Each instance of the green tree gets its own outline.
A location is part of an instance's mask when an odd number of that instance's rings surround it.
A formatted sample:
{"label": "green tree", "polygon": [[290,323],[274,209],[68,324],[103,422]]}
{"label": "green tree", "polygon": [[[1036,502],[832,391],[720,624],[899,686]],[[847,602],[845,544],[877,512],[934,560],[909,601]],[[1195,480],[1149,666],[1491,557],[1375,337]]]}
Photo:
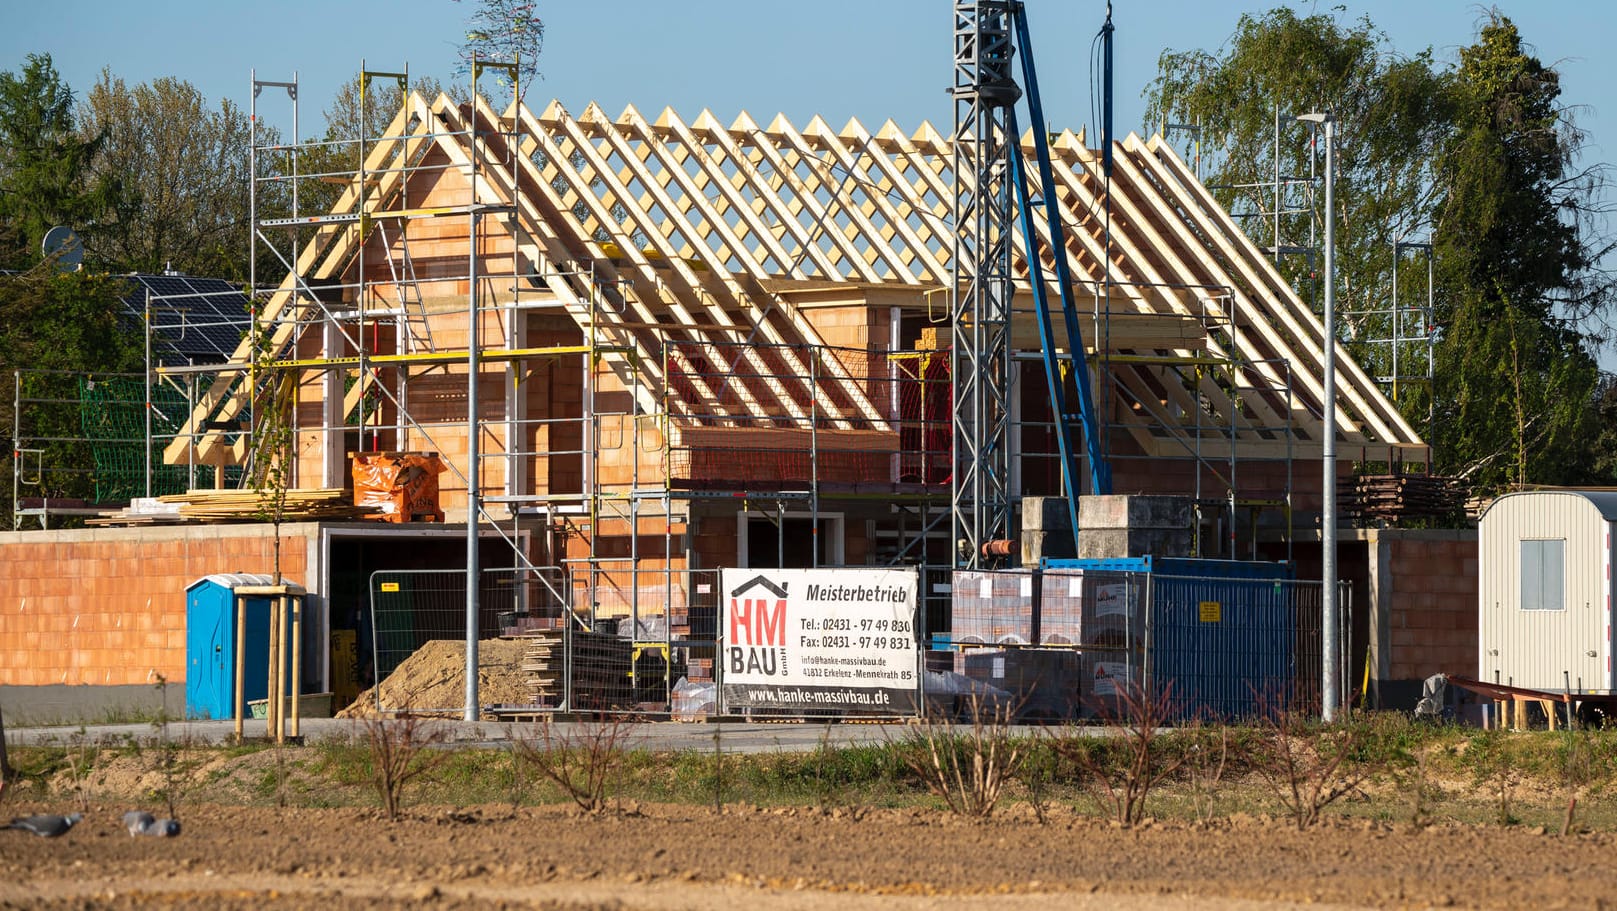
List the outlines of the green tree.
{"label": "green tree", "polygon": [[[1585,327],[1598,324],[1610,308],[1612,284],[1596,266],[1612,246],[1600,233],[1606,166],[1576,169],[1585,139],[1560,99],[1559,76],[1526,51],[1513,23],[1493,11],[1453,67],[1437,67],[1428,51],[1404,58],[1366,18],[1347,26],[1334,17],[1281,10],[1241,18],[1231,39],[1217,55],[1201,51],[1166,51],[1148,98],[1153,118],[1200,124],[1204,142],[1216,149],[1208,182],[1231,211],[1265,214],[1245,224],[1259,243],[1272,242],[1273,176],[1317,174],[1312,149],[1286,123],[1286,116],[1310,109],[1333,111],[1338,120],[1338,308],[1348,337],[1387,337],[1393,243],[1429,232],[1433,247],[1438,336],[1433,384],[1403,388],[1398,404],[1434,444],[1437,470],[1462,476],[1484,494],[1519,483],[1571,484],[1612,483],[1617,441],[1599,424],[1601,382]],[[1318,208],[1281,217],[1281,243],[1306,239]],[[1373,373],[1386,374],[1388,348],[1357,345],[1354,352]],[[1313,290],[1306,261],[1282,260],[1282,269],[1304,292]],[[1276,110],[1282,113],[1280,143],[1274,142]]]}
{"label": "green tree", "polygon": [[116,181],[92,174],[101,145],[100,137],[82,135],[75,125],[74,94],[60,79],[49,55],[29,55],[19,73],[0,72],[0,268],[25,268],[39,260],[42,236],[54,225],[70,225],[84,238],[92,238],[102,216],[110,210],[120,194]]}
{"label": "green tree", "polygon": [[169,265],[183,272],[241,281],[247,277],[249,124],[246,115],[228,100],[213,107],[191,83],[166,76],[132,88],[105,70],[83,104],[81,132],[87,137],[100,137],[101,148],[93,173],[121,184],[125,191],[116,208],[117,217],[94,238],[89,251],[98,259],[130,271],[159,272]]}
{"label": "green tree", "polygon": [[[22,441],[11,439],[15,425],[20,423],[29,448],[41,451],[24,455],[25,477],[38,482],[25,484],[24,496],[92,498],[95,488],[88,445],[68,441],[82,436],[78,374],[141,370],[143,355],[140,339],[120,317],[125,283],[118,278],[87,271],[64,273],[43,264],[14,275],[0,276],[0,375],[11,385],[15,370],[26,371],[21,377],[24,411],[17,422],[12,395],[0,396],[0,438],[6,438],[0,461],[8,478]],[[0,486],[0,513],[9,522],[12,509],[12,484]]]}
{"label": "green tree", "polygon": [[[1159,74],[1147,93],[1150,120],[1199,125],[1210,168],[1203,178],[1259,245],[1275,244],[1274,211],[1280,209],[1279,244],[1305,247],[1317,239],[1323,214],[1321,185],[1312,178],[1323,173],[1323,149],[1314,147],[1295,114],[1326,110],[1337,117],[1337,304],[1342,325],[1359,337],[1387,334],[1370,312],[1386,308],[1394,241],[1413,239],[1424,230],[1433,195],[1432,160],[1453,113],[1445,76],[1434,64],[1429,49],[1412,56],[1397,55],[1386,35],[1365,18],[1349,24],[1326,14],[1303,16],[1283,7],[1258,16],[1243,15],[1221,52],[1167,50],[1159,57]],[[1306,298],[1320,304],[1313,274],[1320,264],[1305,256],[1282,256],[1279,268]],[[1273,193],[1277,172],[1284,180],[1279,207]]]}
{"label": "green tree", "polygon": [[1602,372],[1598,389],[1595,396],[1595,426],[1599,428],[1599,434],[1594,444],[1593,483],[1599,486],[1617,486],[1617,374]]}
{"label": "green tree", "polygon": [[1578,327],[1610,308],[1612,288],[1594,266],[1612,246],[1601,241],[1591,217],[1599,210],[1605,171],[1575,169],[1585,137],[1560,99],[1559,75],[1526,50],[1516,26],[1495,10],[1482,26],[1477,42],[1461,50],[1453,86],[1457,101],[1454,128],[1446,134],[1438,156],[1437,179],[1441,191],[1433,232],[1438,273],[1437,310],[1443,336],[1438,348],[1433,441],[1446,468],[1469,477],[1476,488],[1493,492],[1512,484],[1581,484],[1601,481],[1597,397],[1602,390],[1591,342]]}
{"label": "green tree", "polygon": [[[531,0],[472,0],[473,9],[467,21],[466,41],[460,48],[464,71],[469,72],[473,58],[501,62],[516,62],[518,69],[519,90],[525,95],[528,87],[540,77],[536,64],[542,50],[545,26],[536,13],[537,4]],[[509,88],[509,80],[503,73],[498,77]],[[492,94],[485,88],[483,94]]]}

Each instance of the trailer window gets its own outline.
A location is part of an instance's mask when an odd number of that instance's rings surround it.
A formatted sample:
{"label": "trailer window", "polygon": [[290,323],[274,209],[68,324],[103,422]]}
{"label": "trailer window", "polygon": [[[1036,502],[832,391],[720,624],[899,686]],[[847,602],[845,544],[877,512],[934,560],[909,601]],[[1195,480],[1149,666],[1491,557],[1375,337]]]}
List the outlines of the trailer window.
{"label": "trailer window", "polygon": [[1564,610],[1564,539],[1521,540],[1521,610]]}

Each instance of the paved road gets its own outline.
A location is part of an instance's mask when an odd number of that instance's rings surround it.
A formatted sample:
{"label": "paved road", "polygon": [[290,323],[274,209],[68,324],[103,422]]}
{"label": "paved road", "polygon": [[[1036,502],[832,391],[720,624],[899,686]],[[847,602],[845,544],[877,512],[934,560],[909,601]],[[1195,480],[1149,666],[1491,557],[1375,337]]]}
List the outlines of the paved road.
{"label": "paved road", "polygon": [[[912,728],[904,724],[804,723],[705,722],[701,723],[649,722],[634,724],[631,742],[638,747],[661,751],[714,750],[717,735],[720,749],[729,753],[803,752],[815,749],[823,742],[834,746],[878,744],[905,736]],[[152,723],[10,728],[6,729],[7,742],[14,745],[62,745],[79,742],[147,742],[159,734]],[[451,740],[460,745],[498,745],[510,741],[510,726],[494,722],[456,721],[437,722],[449,728]],[[170,723],[167,734],[168,741],[225,742],[234,734],[232,721],[188,721]],[[365,738],[364,722],[341,719],[304,719],[301,730],[307,740]],[[247,721],[245,731],[249,739],[265,737],[267,726],[263,720]],[[584,724],[576,722],[553,722],[561,735],[586,729]]]}
{"label": "paved road", "polygon": [[[905,725],[827,725],[823,723],[792,723],[786,726],[736,722],[710,723],[646,722],[632,725],[631,743],[646,749],[711,749],[716,735],[724,752],[810,751],[827,742],[837,746],[864,743],[883,743],[884,739],[904,736]],[[129,725],[87,725],[83,727],[7,728],[6,742],[18,747],[22,744],[125,743],[132,740],[143,744],[157,737],[158,729],[146,722]],[[446,722],[435,722],[449,729],[451,742],[461,744],[504,744],[511,740],[511,726],[494,722]],[[232,722],[177,722],[168,724],[168,740],[223,744],[234,734]],[[337,718],[303,718],[302,733],[306,739],[365,739],[365,723]],[[246,735],[248,739],[264,738],[267,725],[261,720],[246,722]],[[585,730],[582,722],[555,722],[559,734]]]}

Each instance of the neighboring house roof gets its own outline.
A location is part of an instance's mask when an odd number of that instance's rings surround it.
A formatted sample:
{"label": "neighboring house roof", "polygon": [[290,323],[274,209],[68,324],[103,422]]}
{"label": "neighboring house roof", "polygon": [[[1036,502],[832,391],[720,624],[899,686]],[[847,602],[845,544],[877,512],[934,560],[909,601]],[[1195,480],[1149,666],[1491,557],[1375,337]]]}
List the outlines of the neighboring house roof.
{"label": "neighboring house roof", "polygon": [[187,276],[183,274],[151,274],[133,273],[121,277],[130,284],[123,298],[125,314],[137,328],[145,318],[148,301],[151,308],[151,326],[154,331],[153,358],[165,366],[226,363],[232,359],[241,343],[249,321],[248,302],[239,286],[220,279]]}
{"label": "neighboring house roof", "polygon": [[[282,287],[264,303],[278,351],[290,347],[294,327],[314,307],[297,284],[350,280],[357,249],[368,243],[386,249],[380,234],[367,238],[364,226],[416,205],[429,180],[413,166],[431,155],[477,173],[470,189],[488,224],[515,237],[520,270],[606,340],[606,357],[678,418],[737,423],[759,417],[796,427],[811,413],[853,430],[887,426],[862,387],[832,364],[810,383],[795,346],[822,343],[798,302],[829,287],[910,296],[912,307],[941,309],[946,326],[955,244],[953,150],[950,136],[927,124],[909,134],[888,122],[871,131],[855,120],[838,130],[816,117],[800,129],[781,116],[763,125],[744,114],[727,126],[705,111],[688,123],[670,109],[651,119],[631,107],[614,118],[592,103],[576,118],[555,102],[539,113],[520,105],[501,114],[480,97],[472,107],[412,95],[382,140],[370,148],[369,179],[350,184],[328,220],[308,219],[317,230]],[[1107,313],[1081,319],[1086,345],[1100,353],[1108,424],[1150,456],[1185,457],[1234,444],[1247,458],[1317,458],[1322,450],[1324,333],[1320,320],[1164,141],[1133,136],[1115,144],[1113,175],[1100,176],[1100,153],[1068,130],[1053,139],[1055,193],[1069,226],[1065,252],[1083,308]],[[1336,410],[1340,458],[1425,461],[1425,443],[1374,382],[1338,344]],[[196,425],[227,418],[247,402],[237,377],[221,376],[192,419]],[[1027,299],[1025,242],[1019,233],[1012,240],[1011,269]],[[741,381],[716,384],[682,362],[723,364]],[[204,435],[199,449],[222,444]]]}

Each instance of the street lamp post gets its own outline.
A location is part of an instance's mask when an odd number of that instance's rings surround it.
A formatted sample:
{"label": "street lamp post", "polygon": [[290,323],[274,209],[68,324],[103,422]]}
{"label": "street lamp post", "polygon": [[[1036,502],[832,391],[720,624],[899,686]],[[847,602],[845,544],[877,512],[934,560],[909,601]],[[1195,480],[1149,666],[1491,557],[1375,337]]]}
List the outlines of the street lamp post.
{"label": "street lamp post", "polygon": [[1324,291],[1323,314],[1324,361],[1322,484],[1322,696],[1322,717],[1325,722],[1335,721],[1340,701],[1340,609],[1338,588],[1336,491],[1337,481],[1336,443],[1335,336],[1334,290],[1335,280],[1335,221],[1334,217],[1335,119],[1331,113],[1315,112],[1299,115],[1297,121],[1320,124],[1325,140],[1325,188]]}

